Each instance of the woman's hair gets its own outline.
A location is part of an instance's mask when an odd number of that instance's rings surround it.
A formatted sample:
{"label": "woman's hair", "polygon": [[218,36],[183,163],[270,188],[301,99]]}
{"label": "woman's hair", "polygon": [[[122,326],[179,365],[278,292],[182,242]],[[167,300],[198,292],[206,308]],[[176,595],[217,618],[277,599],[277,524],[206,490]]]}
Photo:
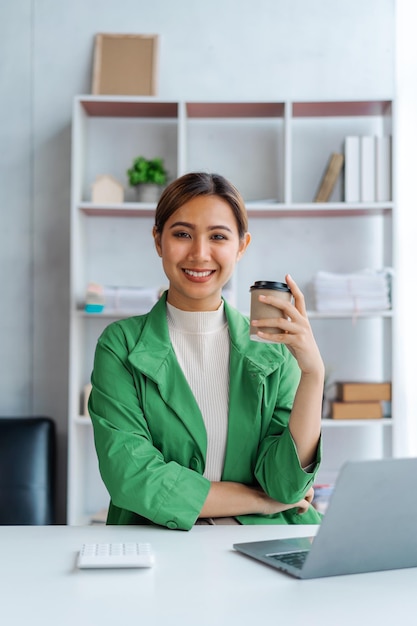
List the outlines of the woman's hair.
{"label": "woman's hair", "polygon": [[246,209],[243,199],[239,191],[226,179],[222,175],[199,172],[192,172],[184,175],[178,178],[168,185],[162,194],[156,209],[155,220],[155,228],[156,232],[161,233],[167,220],[183,205],[189,201],[199,196],[216,196],[228,203],[232,210],[236,220],[240,239],[242,239],[248,230],[248,221]]}

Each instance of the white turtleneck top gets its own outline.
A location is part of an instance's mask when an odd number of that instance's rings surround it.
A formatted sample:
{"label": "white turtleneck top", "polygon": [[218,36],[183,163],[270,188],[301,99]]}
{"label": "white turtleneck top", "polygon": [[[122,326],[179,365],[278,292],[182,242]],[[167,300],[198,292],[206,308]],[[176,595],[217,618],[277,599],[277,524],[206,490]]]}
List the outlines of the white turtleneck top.
{"label": "white turtleneck top", "polygon": [[216,311],[193,312],[180,310],[167,303],[167,315],[169,334],[176,356],[201,411],[207,434],[207,452],[204,476],[211,481],[220,481],[222,473],[226,448],[229,398],[229,368],[230,340],[223,302]]}

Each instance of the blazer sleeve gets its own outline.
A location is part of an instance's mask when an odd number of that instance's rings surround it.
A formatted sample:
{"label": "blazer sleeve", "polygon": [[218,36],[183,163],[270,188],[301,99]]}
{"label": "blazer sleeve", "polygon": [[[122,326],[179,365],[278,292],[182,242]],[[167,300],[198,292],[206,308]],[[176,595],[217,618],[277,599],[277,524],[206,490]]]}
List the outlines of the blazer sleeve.
{"label": "blazer sleeve", "polygon": [[[255,475],[257,480],[266,493],[276,500],[287,503],[298,502],[313,484],[321,461],[321,439],[318,446],[315,463],[307,468],[301,467],[295,443],[289,429],[289,420],[294,399],[300,378],[300,371],[295,358],[285,349],[286,356],[276,373],[265,380],[264,398],[265,405],[264,410],[272,415],[260,444],[258,451]],[[274,401],[274,406],[268,407],[268,401]]]}
{"label": "blazer sleeve", "polygon": [[93,424],[95,444],[101,476],[114,505],[125,511],[130,511],[159,525],[186,530],[193,526],[202,508],[210,487],[210,482],[200,474],[173,461],[165,462],[163,455],[153,444],[146,417],[143,413],[138,393],[128,360],[129,351],[126,338],[121,327],[114,323],[105,330],[97,344],[91,381],[92,387],[89,403],[89,411]]}

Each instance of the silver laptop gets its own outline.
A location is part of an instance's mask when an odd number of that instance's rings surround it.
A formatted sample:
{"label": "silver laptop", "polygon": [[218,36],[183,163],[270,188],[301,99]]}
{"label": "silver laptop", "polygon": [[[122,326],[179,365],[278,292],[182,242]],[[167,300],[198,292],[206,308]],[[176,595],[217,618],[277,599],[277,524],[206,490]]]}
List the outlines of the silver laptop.
{"label": "silver laptop", "polygon": [[297,539],[272,540],[234,544],[233,549],[298,578],[304,579],[406,568],[417,566],[417,458],[403,458],[353,462],[348,462],[341,469],[326,512],[316,536]]}

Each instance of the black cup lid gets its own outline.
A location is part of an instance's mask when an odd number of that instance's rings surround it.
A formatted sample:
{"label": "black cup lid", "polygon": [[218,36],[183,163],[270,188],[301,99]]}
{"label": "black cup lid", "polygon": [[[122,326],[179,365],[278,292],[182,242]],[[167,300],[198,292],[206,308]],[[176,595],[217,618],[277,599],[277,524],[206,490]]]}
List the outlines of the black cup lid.
{"label": "black cup lid", "polygon": [[253,285],[250,287],[250,291],[258,289],[268,289],[280,291],[291,292],[291,291],[287,284],[282,282],[268,281],[255,281]]}

